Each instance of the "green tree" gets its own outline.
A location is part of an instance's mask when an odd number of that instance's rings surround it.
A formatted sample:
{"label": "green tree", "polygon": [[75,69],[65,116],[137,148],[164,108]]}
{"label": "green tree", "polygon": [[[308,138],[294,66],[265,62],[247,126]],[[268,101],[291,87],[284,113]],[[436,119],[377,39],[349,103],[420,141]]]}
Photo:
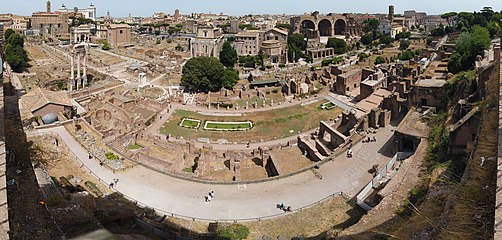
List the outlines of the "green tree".
{"label": "green tree", "polygon": [[303,51],[306,50],[306,46],[307,44],[303,35],[299,33],[295,33],[287,37],[287,43],[297,47],[301,50]]}
{"label": "green tree", "polygon": [[291,25],[286,23],[279,23],[274,26],[277,28],[288,29],[288,31],[291,27]]}
{"label": "green tree", "polygon": [[446,32],[443,25],[439,25],[438,27],[431,30],[431,35],[434,36],[438,37],[442,37],[446,35]]}
{"label": "green tree", "polygon": [[256,67],[256,63],[257,61],[255,56],[252,56],[249,55],[245,56],[239,56],[239,65],[248,68],[254,68]]}
{"label": "green tree", "polygon": [[456,73],[462,71],[470,69],[474,66],[475,60],[478,55],[484,56],[484,51],[488,49],[491,42],[490,35],[487,29],[480,26],[475,26],[471,28],[471,32],[463,32],[459,37],[456,42],[456,52],[458,55],[452,56],[449,61],[448,65],[452,72],[452,73]]}
{"label": "green tree", "polygon": [[237,54],[236,50],[232,47],[230,42],[228,41],[226,41],[223,46],[219,56],[220,60],[221,63],[226,67],[233,67],[237,61]]}
{"label": "green tree", "polygon": [[104,40],[103,43],[102,50],[103,50],[107,51],[111,49],[109,42],[106,40]]}
{"label": "green tree", "polygon": [[226,70],[225,68],[223,75],[221,79],[222,85],[223,87],[228,89],[232,89],[239,79],[239,75],[238,71],[232,68],[227,68]]}
{"label": "green tree", "polygon": [[221,64],[217,58],[213,57],[195,57],[187,61],[183,68],[182,72],[181,85],[185,87],[190,91],[201,91],[205,92],[210,91],[216,91],[220,90],[222,86],[222,82],[221,82],[225,67]]}
{"label": "green tree", "polygon": [[392,38],[392,37],[388,35],[385,35],[383,36],[379,39],[380,43],[386,45],[390,45],[393,41],[394,43],[394,38]]}
{"label": "green tree", "polygon": [[287,40],[288,46],[288,57],[289,61],[298,61],[299,59],[300,58],[304,56],[303,50],[304,52],[306,49],[307,44],[303,35],[298,33],[294,33],[296,34],[289,35]]}
{"label": "green tree", "polygon": [[400,41],[399,50],[405,51],[404,50],[408,49],[409,45],[410,47],[410,42],[407,40],[402,40]]}
{"label": "green tree", "polygon": [[441,18],[446,19],[446,20],[448,23],[449,26],[451,24],[450,20],[454,17],[458,15],[457,14],[456,12],[447,12],[449,13],[445,13],[441,15]]}
{"label": "green tree", "polygon": [[500,32],[501,30],[498,22],[492,21],[490,21],[487,26],[487,30],[489,31],[490,38],[494,39],[500,36]]}
{"label": "green tree", "polygon": [[375,61],[375,64],[381,64],[385,63],[385,59],[381,56],[378,56]]}
{"label": "green tree", "polygon": [[25,50],[20,46],[15,45],[15,46],[8,43],[4,46],[4,54],[5,60],[11,67],[15,72],[22,72],[23,68],[27,66],[28,56]]}
{"label": "green tree", "polygon": [[18,33],[14,33],[10,35],[6,42],[7,44],[11,44],[13,46],[18,46],[22,48],[24,47],[24,41],[23,37],[19,34]]}
{"label": "green tree", "polygon": [[460,54],[459,53],[455,53],[451,55],[448,62],[448,71],[455,74],[459,72],[463,69],[461,61],[462,58]]}
{"label": "green tree", "polygon": [[233,225],[223,226],[218,226],[216,230],[216,235],[215,239],[218,240],[239,240],[247,238],[249,234],[249,229],[245,226],[238,224],[231,224]]}
{"label": "green tree", "polygon": [[327,43],[326,47],[331,48],[333,48],[335,53],[338,54],[342,54],[346,52],[348,50],[346,42],[342,39],[334,38],[329,38]]}
{"label": "green tree", "polygon": [[15,31],[9,28],[10,29],[7,29],[4,33],[4,37],[6,40],[9,39],[10,36],[15,33]]}
{"label": "green tree", "polygon": [[360,42],[364,45],[369,45],[373,42],[373,38],[371,34],[365,34],[367,35],[363,35],[360,40]]}
{"label": "green tree", "polygon": [[366,33],[370,33],[378,30],[378,27],[380,23],[378,19],[372,18],[374,19],[367,19],[363,21],[363,23],[362,30]]}

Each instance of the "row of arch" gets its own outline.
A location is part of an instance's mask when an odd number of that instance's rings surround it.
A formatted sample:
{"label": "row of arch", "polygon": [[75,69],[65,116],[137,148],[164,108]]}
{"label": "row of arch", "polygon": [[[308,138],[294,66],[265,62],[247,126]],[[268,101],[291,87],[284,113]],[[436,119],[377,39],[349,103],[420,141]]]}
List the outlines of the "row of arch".
{"label": "row of arch", "polygon": [[332,36],[333,29],[334,27],[334,35],[345,35],[346,31],[346,23],[344,20],[340,19],[336,20],[334,24],[330,21],[326,19],[319,21],[317,28],[314,22],[310,20],[306,19],[301,22],[301,26],[300,31],[302,34],[310,30],[311,31],[318,30],[320,36]]}

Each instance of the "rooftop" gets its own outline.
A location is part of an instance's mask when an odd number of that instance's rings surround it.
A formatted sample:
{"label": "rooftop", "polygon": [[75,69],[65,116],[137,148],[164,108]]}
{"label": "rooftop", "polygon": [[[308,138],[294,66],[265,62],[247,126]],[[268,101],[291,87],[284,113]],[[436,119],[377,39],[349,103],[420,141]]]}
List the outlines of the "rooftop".
{"label": "rooftop", "polygon": [[415,86],[422,87],[438,87],[436,88],[443,87],[447,82],[447,81],[440,79],[436,79],[433,78],[429,79],[419,79],[415,84]]}
{"label": "rooftop", "polygon": [[414,109],[410,109],[410,110],[397,127],[396,132],[407,135],[422,138],[426,138],[428,135],[428,130],[429,128],[426,123],[425,123],[421,121],[422,117],[421,118],[422,114],[418,112],[413,108]]}
{"label": "rooftop", "polygon": [[68,106],[72,106],[70,99],[65,91],[58,91],[58,92],[46,90],[41,88],[37,87],[25,95],[20,98],[20,107],[30,111],[30,112],[34,112],[41,108],[50,103],[59,105]]}

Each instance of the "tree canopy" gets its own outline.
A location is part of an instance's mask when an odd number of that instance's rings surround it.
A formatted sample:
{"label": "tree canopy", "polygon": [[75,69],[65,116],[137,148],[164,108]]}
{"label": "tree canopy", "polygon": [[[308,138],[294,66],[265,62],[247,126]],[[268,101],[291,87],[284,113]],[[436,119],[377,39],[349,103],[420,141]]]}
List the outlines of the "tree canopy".
{"label": "tree canopy", "polygon": [[371,32],[379,30],[378,29],[378,27],[380,23],[378,19],[367,19],[363,21],[363,23],[362,30],[367,33],[371,33]]}
{"label": "tree canopy", "polygon": [[220,62],[226,67],[234,67],[234,66],[237,61],[237,54],[236,50],[232,47],[230,42],[228,41],[226,41],[223,45],[222,49],[219,56],[220,58]]}
{"label": "tree canopy", "polygon": [[11,67],[15,72],[21,72],[27,65],[28,60],[28,56],[26,52],[23,47],[24,43],[24,39],[20,34],[13,32],[6,32],[9,36],[4,47],[4,54],[5,60]]}
{"label": "tree canopy", "polygon": [[456,42],[456,47],[455,52],[457,55],[453,54],[449,60],[448,65],[448,69],[453,73],[457,73],[461,71],[468,70],[474,66],[475,60],[478,55],[483,56],[485,51],[489,48],[491,42],[490,35],[487,29],[480,26],[475,26],[471,28],[471,32],[463,32],[459,37]]}
{"label": "tree canopy", "polygon": [[401,51],[408,49],[408,48],[410,45],[410,41],[408,40],[402,40],[400,41],[399,50],[403,50]]}
{"label": "tree canopy", "polygon": [[10,29],[7,29],[4,33],[4,37],[6,40],[9,39],[10,36],[14,33],[15,33],[15,31],[9,28]]}
{"label": "tree canopy", "polygon": [[181,85],[185,87],[190,91],[200,91],[204,92],[211,91],[217,91],[221,89],[224,85],[223,81],[225,81],[225,87],[230,87],[232,81],[230,81],[230,77],[235,76],[229,70],[226,74],[225,78],[222,77],[225,75],[225,68],[223,64],[219,62],[218,58],[212,57],[195,57],[187,61],[183,68],[182,72]]}
{"label": "tree canopy", "polygon": [[6,43],[11,45],[14,46],[18,46],[22,48],[24,47],[24,40],[22,36],[20,34],[14,33],[15,34],[10,34],[9,38],[6,41]]}
{"label": "tree canopy", "polygon": [[326,47],[331,48],[329,47],[333,48],[335,53],[338,54],[342,54],[346,52],[347,52],[348,48],[346,43],[343,39],[333,38],[329,38],[327,43]]}
{"label": "tree canopy", "polygon": [[232,89],[234,85],[238,82],[239,78],[239,74],[238,71],[232,68],[226,68],[221,79],[222,85],[223,87],[228,89]]}
{"label": "tree canopy", "polygon": [[363,35],[360,40],[360,42],[364,45],[369,45],[373,42],[373,38],[371,34],[365,34],[367,35]]}
{"label": "tree canopy", "polygon": [[294,33],[296,34],[289,35],[287,39],[288,47],[288,59],[291,61],[298,61],[299,59],[300,58],[304,56],[303,50],[304,52],[306,49],[307,44],[305,40],[303,35],[298,33]]}

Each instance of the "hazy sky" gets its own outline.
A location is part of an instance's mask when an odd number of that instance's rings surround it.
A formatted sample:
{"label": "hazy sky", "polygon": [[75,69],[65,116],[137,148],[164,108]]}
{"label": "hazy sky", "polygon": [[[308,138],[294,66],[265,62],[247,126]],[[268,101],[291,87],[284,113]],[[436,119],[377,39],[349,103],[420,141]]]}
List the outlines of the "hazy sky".
{"label": "hazy sky", "polygon": [[[179,9],[182,14],[206,12],[218,13],[222,12],[230,15],[259,14],[257,13],[299,14],[317,10],[322,13],[336,12],[341,13],[345,12],[378,13],[386,13],[389,5],[395,5],[395,13],[401,13],[405,10],[414,9],[418,11],[424,11],[430,14],[437,14],[450,11],[478,11],[484,6],[490,6],[497,11],[502,10],[502,0],[392,0],[348,0],[344,1],[338,0],[93,0],[52,0],[52,10],[56,10],[64,3],[67,8],[79,7],[84,9],[92,2],[97,8],[98,16],[104,16],[108,9],[113,17],[123,17],[129,14],[136,16],[151,16],[153,12],[164,12],[172,15],[175,9]],[[0,13],[13,13],[21,15],[29,15],[36,11],[44,11],[46,0],[0,0]]]}

